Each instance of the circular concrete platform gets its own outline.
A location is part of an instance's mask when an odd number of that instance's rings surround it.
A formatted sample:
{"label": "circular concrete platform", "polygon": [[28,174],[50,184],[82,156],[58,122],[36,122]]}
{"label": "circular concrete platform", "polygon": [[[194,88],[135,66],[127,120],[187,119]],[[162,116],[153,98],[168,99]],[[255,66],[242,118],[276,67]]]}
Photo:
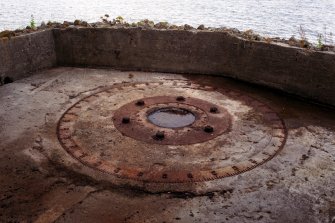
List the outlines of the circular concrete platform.
{"label": "circular concrete platform", "polygon": [[[335,216],[335,114],[333,110],[303,102],[271,90],[216,76],[196,75],[182,75],[167,73],[128,72],[106,69],[61,67],[42,71],[28,78],[1,87],[0,148],[0,222],[129,222],[225,222],[229,223],[242,222],[275,223],[279,222],[316,223],[331,222]],[[217,127],[213,126],[213,132],[204,132],[205,117],[222,116],[222,121],[231,120],[226,130],[210,139],[193,143],[175,144],[173,140],[187,129],[196,132],[195,126],[200,123],[199,134],[207,136],[217,132]],[[140,128],[144,133],[152,129],[147,140],[139,139],[119,127],[144,124],[147,128]],[[128,117],[114,118],[122,109],[141,100],[145,103],[134,112],[126,110]],[[206,102],[217,109],[200,108],[198,104],[187,104],[190,98]],[[149,105],[148,98],[172,97],[173,102],[160,102]],[[242,162],[254,169],[241,173],[234,170]],[[158,140],[154,139],[152,134],[156,135],[158,130],[165,134],[158,134]],[[236,174],[226,178],[224,173]],[[71,145],[68,138],[77,144]],[[180,96],[186,99],[177,101]]]}
{"label": "circular concrete platform", "polygon": [[[163,83],[145,83],[119,84],[88,96],[80,100],[68,109],[59,120],[57,132],[59,141],[65,150],[73,157],[85,165],[96,170],[121,178],[143,182],[164,184],[202,182],[236,175],[252,169],[271,159],[283,148],[287,136],[285,126],[278,114],[265,104],[239,92],[226,89],[217,90],[206,86],[195,86],[188,83],[167,81]],[[194,120],[187,123],[175,123],[175,116],[170,120],[160,120],[166,123],[162,126],[149,120],[151,114],[164,109],[174,113],[183,111],[194,116]],[[178,121],[183,122],[182,117],[177,117]]]}

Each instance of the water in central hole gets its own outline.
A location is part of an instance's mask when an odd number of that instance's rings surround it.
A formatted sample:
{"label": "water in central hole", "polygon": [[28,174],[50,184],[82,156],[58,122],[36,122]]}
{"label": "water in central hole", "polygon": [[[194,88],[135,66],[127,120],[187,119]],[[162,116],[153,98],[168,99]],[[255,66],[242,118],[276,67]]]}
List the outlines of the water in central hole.
{"label": "water in central hole", "polygon": [[155,125],[166,128],[178,128],[187,126],[191,124],[195,121],[195,115],[191,112],[185,109],[170,107],[169,108],[165,108],[159,109],[149,114],[148,117],[149,121]]}

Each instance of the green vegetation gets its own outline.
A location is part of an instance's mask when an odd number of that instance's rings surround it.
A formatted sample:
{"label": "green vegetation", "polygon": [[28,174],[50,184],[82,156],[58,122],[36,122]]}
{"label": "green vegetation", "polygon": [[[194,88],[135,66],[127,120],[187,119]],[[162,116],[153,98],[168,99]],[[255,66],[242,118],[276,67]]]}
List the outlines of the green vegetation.
{"label": "green vegetation", "polygon": [[317,44],[317,48],[320,49],[322,49],[324,45],[322,41],[323,39],[323,35],[322,34],[318,34]]}
{"label": "green vegetation", "polygon": [[31,14],[30,27],[32,29],[36,29],[36,24],[34,18],[33,14],[32,16]]}
{"label": "green vegetation", "polygon": [[120,25],[129,25],[129,24],[125,22],[124,18],[121,16],[117,16],[115,19],[111,20],[108,18],[111,17],[107,14],[106,14],[103,16],[99,18],[102,20],[102,23],[110,25],[115,25],[119,24]]}
{"label": "green vegetation", "polygon": [[138,26],[145,27],[149,27],[153,28],[155,24],[153,21],[146,19],[142,20],[137,23]]}
{"label": "green vegetation", "polygon": [[123,17],[121,16],[119,16],[114,19],[112,20],[116,23],[114,24],[124,24],[125,22]]}
{"label": "green vegetation", "polygon": [[319,33],[317,33],[317,42],[314,44],[309,43],[307,38],[306,37],[305,31],[303,27],[300,24],[298,31],[300,38],[300,40],[295,39],[294,36],[290,38],[289,43],[291,45],[296,45],[296,42],[299,42],[299,46],[303,48],[311,48],[319,50],[329,50],[333,49],[334,51],[333,33],[331,32],[327,33],[327,28],[328,27],[324,26],[324,30],[323,34]]}

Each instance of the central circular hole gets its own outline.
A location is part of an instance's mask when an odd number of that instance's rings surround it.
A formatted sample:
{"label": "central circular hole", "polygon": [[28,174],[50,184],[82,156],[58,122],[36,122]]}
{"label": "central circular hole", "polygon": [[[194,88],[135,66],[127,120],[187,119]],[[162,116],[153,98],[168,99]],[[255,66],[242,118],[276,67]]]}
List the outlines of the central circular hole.
{"label": "central circular hole", "polygon": [[178,128],[187,126],[193,123],[196,119],[195,115],[191,112],[185,109],[170,107],[168,108],[163,108],[156,110],[152,112],[148,115],[148,120],[155,125],[166,128]]}

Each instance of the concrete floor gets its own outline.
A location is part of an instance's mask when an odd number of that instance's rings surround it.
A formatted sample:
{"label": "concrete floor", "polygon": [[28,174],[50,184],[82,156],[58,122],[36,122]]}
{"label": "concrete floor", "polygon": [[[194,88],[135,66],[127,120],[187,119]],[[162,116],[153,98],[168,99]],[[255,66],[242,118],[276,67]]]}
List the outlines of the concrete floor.
{"label": "concrete floor", "polygon": [[[137,72],[123,72],[114,70],[100,69],[68,68],[61,67],[37,73],[28,78],[0,87],[0,213],[0,222],[240,222],[330,222],[335,223],[335,114],[334,110],[303,102],[269,90],[224,78],[195,75],[183,75]],[[140,82],[180,82],[178,81],[221,88],[229,88],[241,91],[268,105],[279,114],[284,121],[288,131],[288,136],[285,146],[274,158],[250,171],[230,177],[202,183],[193,183],[190,191],[185,190],[181,192],[152,190],[130,184],[122,184],[123,179],[115,180],[103,173],[86,166],[71,157],[60,145],[55,132],[57,123],[64,112],[76,102],[86,96],[117,83]]]}

